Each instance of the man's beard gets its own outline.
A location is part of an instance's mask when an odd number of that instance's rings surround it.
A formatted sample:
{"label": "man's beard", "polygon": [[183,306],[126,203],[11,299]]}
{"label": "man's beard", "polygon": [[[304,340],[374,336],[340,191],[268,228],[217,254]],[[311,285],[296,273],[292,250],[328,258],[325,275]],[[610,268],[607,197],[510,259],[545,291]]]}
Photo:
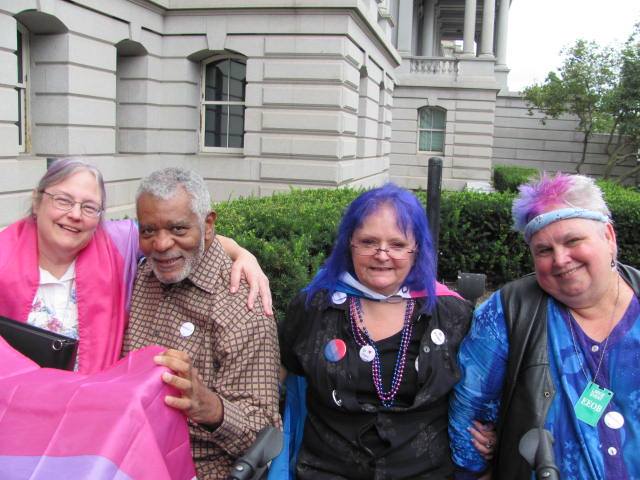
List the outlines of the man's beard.
{"label": "man's beard", "polygon": [[[153,255],[150,259],[150,263],[153,271],[157,279],[164,284],[173,284],[178,283],[187,278],[198,265],[203,257],[205,249],[205,244],[204,231],[202,233],[197,251],[187,254],[183,250],[184,264],[181,270],[176,273],[172,273],[170,277],[169,277],[158,269],[155,263]],[[163,260],[163,255],[159,255],[155,257]]]}

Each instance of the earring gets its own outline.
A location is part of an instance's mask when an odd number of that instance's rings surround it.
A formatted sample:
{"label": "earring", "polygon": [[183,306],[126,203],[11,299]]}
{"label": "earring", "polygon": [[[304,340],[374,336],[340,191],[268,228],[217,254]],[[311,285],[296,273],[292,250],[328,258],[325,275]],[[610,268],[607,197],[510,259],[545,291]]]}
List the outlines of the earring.
{"label": "earring", "polygon": [[610,265],[612,270],[615,270],[616,268],[616,263],[614,259],[612,257],[611,263]]}

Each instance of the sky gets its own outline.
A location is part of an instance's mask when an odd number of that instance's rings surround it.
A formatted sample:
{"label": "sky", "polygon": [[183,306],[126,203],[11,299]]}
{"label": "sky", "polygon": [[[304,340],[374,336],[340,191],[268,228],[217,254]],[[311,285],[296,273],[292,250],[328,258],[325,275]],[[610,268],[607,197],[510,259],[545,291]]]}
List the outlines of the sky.
{"label": "sky", "polygon": [[507,64],[511,70],[508,77],[509,90],[517,91],[535,82],[542,82],[549,71],[556,70],[561,60],[559,53],[562,48],[572,44],[579,38],[595,41],[602,44],[610,44],[615,41],[622,43],[627,39],[635,23],[640,22],[640,0],[512,0],[509,17],[509,29],[507,59]]}

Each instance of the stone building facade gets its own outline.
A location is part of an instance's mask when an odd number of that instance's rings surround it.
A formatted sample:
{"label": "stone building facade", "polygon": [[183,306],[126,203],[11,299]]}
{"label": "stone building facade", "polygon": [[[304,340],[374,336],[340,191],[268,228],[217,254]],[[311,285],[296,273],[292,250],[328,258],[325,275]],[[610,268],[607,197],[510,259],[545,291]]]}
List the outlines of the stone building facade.
{"label": "stone building facade", "polygon": [[[428,158],[435,155],[444,158],[443,185],[451,190],[489,182],[493,163],[531,163],[571,170],[569,157],[553,152],[574,150],[580,136],[565,134],[562,149],[553,140],[558,133],[526,114],[521,100],[507,91],[506,50],[509,0],[0,0],[0,227],[24,215],[29,206],[31,190],[46,168],[50,157],[84,156],[97,165],[106,177],[110,218],[133,214],[133,197],[140,178],[155,168],[176,164],[196,169],[205,177],[215,200],[251,195],[265,195],[295,187],[372,186],[391,180],[410,188],[426,187]],[[567,119],[563,125],[570,132],[573,119]],[[603,155],[595,148],[594,165]]]}

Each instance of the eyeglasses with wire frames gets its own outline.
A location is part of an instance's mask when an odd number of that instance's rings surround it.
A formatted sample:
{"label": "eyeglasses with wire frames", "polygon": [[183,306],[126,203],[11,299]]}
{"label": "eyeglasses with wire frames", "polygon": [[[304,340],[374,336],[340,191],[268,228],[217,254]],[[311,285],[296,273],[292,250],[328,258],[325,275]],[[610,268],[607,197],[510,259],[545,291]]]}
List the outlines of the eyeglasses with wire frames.
{"label": "eyeglasses with wire frames", "polygon": [[39,192],[47,195],[52,198],[53,206],[57,209],[63,211],[69,211],[73,209],[76,204],[80,205],[80,208],[83,215],[94,218],[100,216],[104,209],[97,203],[92,201],[79,202],[75,201],[67,195],[63,194],[53,194],[43,190]]}
{"label": "eyeglasses with wire frames", "polygon": [[384,252],[391,258],[395,260],[401,260],[409,258],[411,254],[415,253],[417,250],[416,246],[410,247],[406,245],[398,244],[392,244],[383,249],[379,243],[370,241],[355,241],[350,244],[357,256],[374,256],[380,252]]}

